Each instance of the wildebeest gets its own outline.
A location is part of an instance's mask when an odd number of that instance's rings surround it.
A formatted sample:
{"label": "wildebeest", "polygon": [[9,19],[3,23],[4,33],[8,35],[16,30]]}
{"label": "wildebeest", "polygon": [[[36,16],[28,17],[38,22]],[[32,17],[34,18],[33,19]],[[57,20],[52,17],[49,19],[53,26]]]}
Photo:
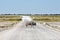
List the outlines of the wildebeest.
{"label": "wildebeest", "polygon": [[37,24],[31,20],[33,19],[29,16],[22,16],[22,20],[25,24],[27,27],[29,25],[34,26]]}
{"label": "wildebeest", "polygon": [[32,26],[36,26],[36,23],[34,22],[30,22],[25,24],[27,27],[28,25]]}

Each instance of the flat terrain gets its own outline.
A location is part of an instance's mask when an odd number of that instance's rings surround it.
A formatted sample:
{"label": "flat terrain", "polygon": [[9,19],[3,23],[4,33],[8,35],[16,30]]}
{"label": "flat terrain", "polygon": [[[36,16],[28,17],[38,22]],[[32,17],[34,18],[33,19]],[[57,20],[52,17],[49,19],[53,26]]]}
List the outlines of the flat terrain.
{"label": "flat terrain", "polygon": [[52,30],[54,29],[49,28],[49,26],[44,25],[46,24],[37,23],[37,25],[35,26],[30,26],[26,27],[22,22],[18,22],[18,23],[14,25],[14,27],[8,30],[7,30],[0,32],[0,40],[60,40],[60,31]]}
{"label": "flat terrain", "polygon": [[31,16],[33,20],[34,21],[35,21],[37,25],[35,26],[30,26],[26,27],[22,21],[21,23],[21,18],[23,17],[20,16],[0,16],[0,40],[60,40],[60,16]]}
{"label": "flat terrain", "polygon": [[[34,20],[32,21],[38,21],[49,22],[60,22],[60,16],[32,16],[30,17]],[[1,16],[0,17],[0,22],[7,21],[21,21],[22,16],[16,15],[10,16],[12,15],[8,16],[3,15]]]}
{"label": "flat terrain", "polygon": [[13,27],[13,25],[17,24],[17,22],[6,21],[4,22],[0,22],[0,32],[6,30],[7,30]]}

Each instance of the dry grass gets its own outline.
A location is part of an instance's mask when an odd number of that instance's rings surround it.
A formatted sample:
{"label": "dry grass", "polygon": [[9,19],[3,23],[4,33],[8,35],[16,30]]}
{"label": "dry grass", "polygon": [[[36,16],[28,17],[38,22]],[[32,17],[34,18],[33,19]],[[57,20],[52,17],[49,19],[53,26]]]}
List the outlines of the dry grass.
{"label": "dry grass", "polygon": [[38,21],[50,22],[60,22],[60,16],[32,16],[33,18],[33,20]]}
{"label": "dry grass", "polygon": [[[50,22],[60,22],[60,16],[31,16],[34,21],[39,21]],[[21,18],[23,17],[19,16],[0,16],[0,22],[3,21],[21,21]]]}
{"label": "dry grass", "polygon": [[[17,22],[21,21],[21,18],[23,17],[19,16],[0,16],[0,23],[2,22],[3,22],[3,25],[1,27],[1,23],[0,26],[0,31],[3,30],[7,29],[11,27],[12,25],[12,24],[16,23]],[[34,20],[32,21],[37,21],[40,22],[38,21],[49,22],[60,22],[60,16],[32,16],[30,17]],[[9,25],[7,25],[5,27],[4,22],[6,22],[6,23],[9,22],[11,22],[9,23],[8,23]],[[11,26],[8,26],[10,25],[11,25]],[[10,23],[13,23],[11,24]]]}

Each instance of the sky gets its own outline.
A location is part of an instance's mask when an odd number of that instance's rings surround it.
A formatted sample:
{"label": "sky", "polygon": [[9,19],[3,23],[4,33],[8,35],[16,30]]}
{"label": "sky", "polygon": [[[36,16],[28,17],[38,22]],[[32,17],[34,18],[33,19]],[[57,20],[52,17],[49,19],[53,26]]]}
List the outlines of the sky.
{"label": "sky", "polygon": [[60,0],[0,0],[0,14],[60,14]]}

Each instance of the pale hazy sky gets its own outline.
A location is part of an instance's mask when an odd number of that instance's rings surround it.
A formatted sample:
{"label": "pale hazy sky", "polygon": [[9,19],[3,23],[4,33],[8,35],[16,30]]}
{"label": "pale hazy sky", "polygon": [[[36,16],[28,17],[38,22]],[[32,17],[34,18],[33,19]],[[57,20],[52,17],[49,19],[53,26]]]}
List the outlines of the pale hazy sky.
{"label": "pale hazy sky", "polygon": [[27,13],[25,14],[36,13],[34,14],[39,13],[60,13],[60,0],[0,0],[0,14],[3,13],[3,14],[7,14],[12,13],[10,14],[15,13],[21,14],[22,12],[23,14]]}

